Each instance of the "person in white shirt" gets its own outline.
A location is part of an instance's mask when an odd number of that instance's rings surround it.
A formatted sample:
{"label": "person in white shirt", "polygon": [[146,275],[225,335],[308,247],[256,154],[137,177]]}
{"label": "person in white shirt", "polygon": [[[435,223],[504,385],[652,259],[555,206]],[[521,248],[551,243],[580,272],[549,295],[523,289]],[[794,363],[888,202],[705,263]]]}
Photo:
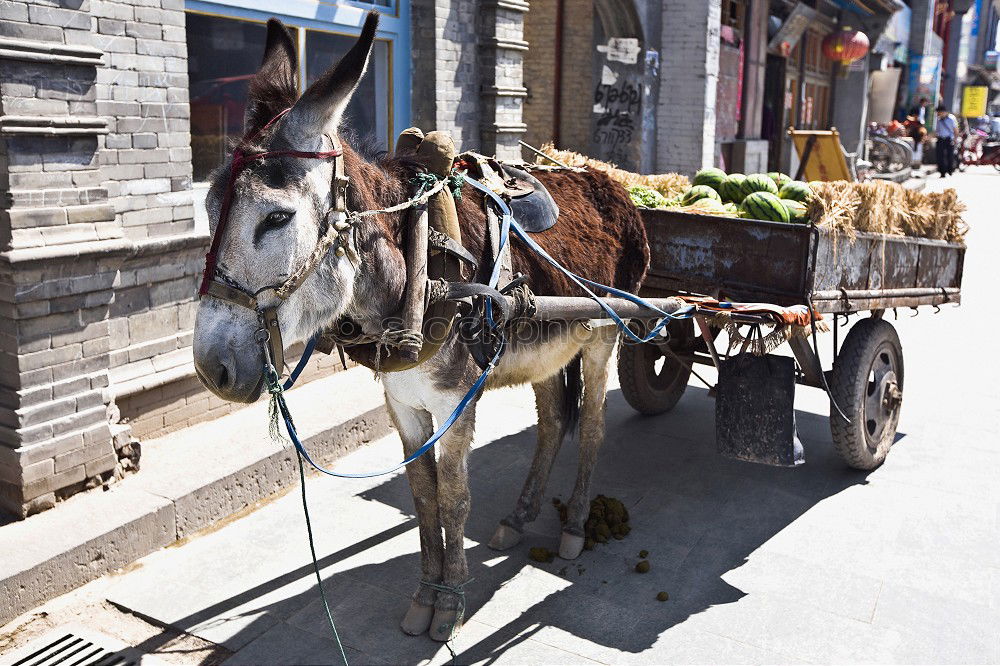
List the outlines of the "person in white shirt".
{"label": "person in white shirt", "polygon": [[957,164],[955,147],[958,136],[957,120],[953,114],[949,113],[946,107],[942,104],[937,107],[937,122],[935,128],[935,133],[937,138],[936,153],[938,170],[942,178],[952,175],[956,169]]}

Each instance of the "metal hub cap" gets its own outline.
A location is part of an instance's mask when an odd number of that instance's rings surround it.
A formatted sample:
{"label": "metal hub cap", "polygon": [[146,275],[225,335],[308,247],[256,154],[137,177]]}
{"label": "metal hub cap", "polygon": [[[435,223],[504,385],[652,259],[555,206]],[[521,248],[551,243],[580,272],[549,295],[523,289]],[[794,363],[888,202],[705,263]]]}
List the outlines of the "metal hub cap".
{"label": "metal hub cap", "polygon": [[865,431],[870,447],[876,446],[883,434],[884,430],[894,422],[901,404],[902,392],[899,386],[896,372],[897,360],[891,349],[883,347],[875,354],[868,375],[868,380],[863,408]]}

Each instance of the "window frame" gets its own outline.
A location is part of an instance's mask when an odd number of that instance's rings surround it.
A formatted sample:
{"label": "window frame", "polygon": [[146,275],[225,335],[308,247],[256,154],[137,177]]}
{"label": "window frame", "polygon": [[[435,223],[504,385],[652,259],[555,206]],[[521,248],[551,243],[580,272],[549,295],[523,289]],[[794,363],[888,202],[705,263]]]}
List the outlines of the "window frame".
{"label": "window frame", "polygon": [[409,0],[390,0],[390,7],[347,0],[283,0],[280,4],[281,14],[275,13],[275,0],[185,0],[185,12],[214,17],[264,23],[274,15],[287,25],[298,29],[296,48],[298,54],[300,89],[306,82],[306,60],[303,56],[307,30],[357,37],[367,12],[373,9],[383,14],[375,39],[387,43],[387,68],[388,72],[387,101],[387,149],[393,150],[396,130],[410,125],[410,103],[411,77]]}

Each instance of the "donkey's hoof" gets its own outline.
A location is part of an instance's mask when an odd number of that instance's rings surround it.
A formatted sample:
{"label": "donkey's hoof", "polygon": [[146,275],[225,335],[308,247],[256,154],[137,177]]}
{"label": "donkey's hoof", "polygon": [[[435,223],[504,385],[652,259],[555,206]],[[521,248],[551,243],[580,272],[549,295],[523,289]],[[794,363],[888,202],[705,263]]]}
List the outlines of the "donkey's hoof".
{"label": "donkey's hoof", "polygon": [[401,623],[401,628],[407,635],[416,636],[422,634],[430,628],[433,615],[435,611],[434,606],[424,606],[412,600],[410,606],[405,615]]}
{"label": "donkey's hoof", "polygon": [[461,619],[460,621],[458,610],[435,610],[429,632],[430,637],[435,641],[446,642],[458,634],[461,628]]}
{"label": "donkey's hoof", "polygon": [[581,553],[583,549],[585,541],[584,537],[565,532],[562,532],[561,537],[559,551],[559,557],[563,559],[570,560],[576,559]]}
{"label": "donkey's hoof", "polygon": [[521,541],[523,534],[515,528],[505,524],[501,523],[497,528],[489,543],[489,548],[500,551],[509,549],[517,545]]}

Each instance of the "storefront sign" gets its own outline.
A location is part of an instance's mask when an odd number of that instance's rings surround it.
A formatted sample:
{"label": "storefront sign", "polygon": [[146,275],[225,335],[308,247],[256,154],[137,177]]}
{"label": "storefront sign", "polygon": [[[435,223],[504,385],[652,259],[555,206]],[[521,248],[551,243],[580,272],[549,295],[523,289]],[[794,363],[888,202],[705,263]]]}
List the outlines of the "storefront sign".
{"label": "storefront sign", "polygon": [[791,12],[778,31],[768,44],[768,49],[771,53],[787,57],[797,44],[810,23],[816,19],[817,11],[800,1]]}
{"label": "storefront sign", "polygon": [[961,114],[964,117],[977,117],[986,115],[987,111],[988,97],[989,90],[987,86],[966,86],[963,91]]}

